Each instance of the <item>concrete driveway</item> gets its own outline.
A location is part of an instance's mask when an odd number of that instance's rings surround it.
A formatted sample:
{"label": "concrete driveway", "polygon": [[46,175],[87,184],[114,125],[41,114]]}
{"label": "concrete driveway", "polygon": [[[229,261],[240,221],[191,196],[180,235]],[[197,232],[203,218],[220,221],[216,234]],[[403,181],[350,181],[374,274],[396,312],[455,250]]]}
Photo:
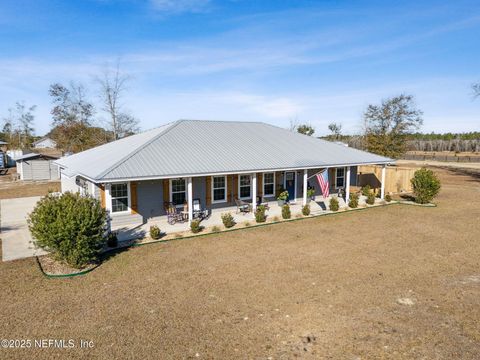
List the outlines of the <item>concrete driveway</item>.
{"label": "concrete driveway", "polygon": [[18,259],[44,254],[45,252],[40,249],[36,250],[31,242],[31,236],[27,224],[26,217],[33,209],[40,197],[30,197],[0,200],[0,230],[1,232],[3,261]]}

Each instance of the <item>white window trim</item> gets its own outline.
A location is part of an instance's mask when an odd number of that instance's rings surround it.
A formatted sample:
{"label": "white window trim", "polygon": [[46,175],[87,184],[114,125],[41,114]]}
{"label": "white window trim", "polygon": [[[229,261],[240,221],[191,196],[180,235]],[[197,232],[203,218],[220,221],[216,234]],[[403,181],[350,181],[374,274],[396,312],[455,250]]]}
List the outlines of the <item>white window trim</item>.
{"label": "white window trim", "polygon": [[[112,183],[106,184],[105,189],[105,193],[107,210],[109,210],[110,216],[114,216],[131,213],[131,199],[130,186],[130,182],[119,182],[117,183]],[[112,206],[111,185],[114,184],[124,184],[126,183],[127,185],[127,194],[128,198],[127,205],[127,210],[119,212],[113,212],[112,210]]]}
{"label": "white window trim", "polygon": [[[262,180],[262,187],[263,185],[262,193],[264,197],[275,197],[275,183],[276,181],[275,176],[275,172],[265,172],[267,173],[263,173]],[[273,193],[271,194],[266,194],[265,191],[265,175],[267,174],[272,174],[273,176]],[[269,184],[271,184],[270,182]]]}
{"label": "white window trim", "polygon": [[335,189],[345,188],[346,178],[346,168],[342,167],[339,169],[343,169],[344,173],[343,174],[343,186],[339,186],[337,185],[337,181],[338,175],[337,177],[337,172],[339,168],[335,168]]}
{"label": "white window trim", "polygon": [[286,188],[286,173],[289,172],[293,172],[295,175],[295,181],[294,192],[294,196],[293,201],[296,201],[297,197],[297,171],[285,171],[283,175],[283,185],[285,190]]}
{"label": "white window trim", "polygon": [[[252,174],[240,174],[238,177],[238,198],[242,200],[245,200],[252,199]],[[241,188],[241,182],[240,180],[241,176],[249,176],[250,178],[250,196],[248,197],[242,197],[240,196],[241,192],[240,190]]]}
{"label": "white window trim", "polygon": [[[169,179],[169,202],[172,203],[173,201],[172,182],[174,180],[184,180],[185,184],[185,200],[188,204],[188,189],[187,178],[176,178],[174,179]],[[184,206],[184,204],[176,204],[175,207],[178,208],[183,208]]]}
{"label": "white window trim", "polygon": [[[211,202],[212,204],[223,203],[227,202],[227,191],[228,187],[227,184],[228,178],[225,174],[225,176],[211,176],[211,197],[212,201]],[[219,178],[222,177],[225,179],[224,194],[224,199],[218,200],[214,200],[214,178]]]}

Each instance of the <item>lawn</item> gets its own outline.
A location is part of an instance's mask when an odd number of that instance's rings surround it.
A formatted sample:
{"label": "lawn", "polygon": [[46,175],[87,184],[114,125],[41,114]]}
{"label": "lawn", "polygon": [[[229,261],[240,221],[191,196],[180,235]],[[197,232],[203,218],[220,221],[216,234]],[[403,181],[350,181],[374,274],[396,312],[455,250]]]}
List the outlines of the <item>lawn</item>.
{"label": "lawn", "polygon": [[439,169],[443,186],[436,208],[396,205],[228,233],[138,247],[118,254],[88,275],[66,279],[47,279],[40,274],[33,258],[0,264],[1,303],[0,310],[0,334],[3,339],[57,339],[92,340],[95,346],[90,349],[0,349],[0,358],[83,358],[219,358],[289,359],[293,357],[347,359],[395,358],[480,359],[480,203],[479,179]]}

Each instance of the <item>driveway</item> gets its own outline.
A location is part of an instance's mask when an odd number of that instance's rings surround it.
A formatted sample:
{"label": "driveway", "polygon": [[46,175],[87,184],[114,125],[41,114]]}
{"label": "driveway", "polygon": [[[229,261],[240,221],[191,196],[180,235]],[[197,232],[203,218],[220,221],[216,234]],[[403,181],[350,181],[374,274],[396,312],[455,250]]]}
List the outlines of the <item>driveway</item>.
{"label": "driveway", "polygon": [[0,224],[1,232],[3,261],[19,259],[44,254],[43,250],[36,250],[31,242],[31,236],[27,224],[26,218],[28,213],[32,211],[35,205],[40,198],[38,195],[34,197],[30,197],[0,200]]}

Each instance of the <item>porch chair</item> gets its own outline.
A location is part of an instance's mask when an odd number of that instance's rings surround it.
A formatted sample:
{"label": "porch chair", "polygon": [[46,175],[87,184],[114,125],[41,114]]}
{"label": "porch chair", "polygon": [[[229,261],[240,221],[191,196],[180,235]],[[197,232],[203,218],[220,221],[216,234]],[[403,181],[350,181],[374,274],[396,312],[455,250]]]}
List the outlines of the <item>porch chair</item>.
{"label": "porch chair", "polygon": [[200,199],[196,198],[194,199],[193,200],[193,218],[195,219],[197,218],[201,220],[205,219],[208,215],[208,213],[207,209],[203,208],[202,208],[201,204]]}
{"label": "porch chair", "polygon": [[261,196],[257,196],[256,200],[257,202],[257,206],[265,206],[263,207],[267,210],[269,210],[269,205],[267,201],[262,197]]}
{"label": "porch chair", "polygon": [[167,220],[168,224],[173,225],[178,221],[178,222],[182,222],[185,220],[183,216],[172,202],[165,202],[164,205],[165,211],[167,215]]}
{"label": "porch chair", "polygon": [[239,213],[239,212],[245,214],[251,212],[252,208],[251,204],[236,198],[235,201],[237,208],[236,212]]}

